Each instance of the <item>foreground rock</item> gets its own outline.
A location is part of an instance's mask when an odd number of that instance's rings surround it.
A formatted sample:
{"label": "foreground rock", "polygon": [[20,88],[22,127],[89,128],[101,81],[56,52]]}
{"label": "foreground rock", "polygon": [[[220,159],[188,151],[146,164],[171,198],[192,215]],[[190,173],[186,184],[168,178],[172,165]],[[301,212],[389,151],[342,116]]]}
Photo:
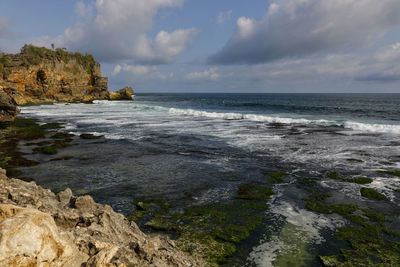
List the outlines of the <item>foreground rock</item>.
{"label": "foreground rock", "polygon": [[0,122],[8,122],[13,121],[18,113],[17,103],[15,102],[13,98],[3,91],[2,91],[0,87]]}
{"label": "foreground rock", "polygon": [[111,207],[95,203],[90,196],[75,197],[69,189],[56,195],[49,190],[44,189],[32,182],[28,183],[20,180],[7,178],[4,171],[0,169],[0,266],[133,266],[204,266],[201,260],[187,255],[176,248],[173,242],[166,237],[150,237],[141,232],[135,223],[128,221],[124,216],[113,211]]}
{"label": "foreground rock", "polygon": [[134,93],[132,88],[130,87],[125,87],[115,92],[110,92],[110,100],[133,100],[133,98],[132,98]]}

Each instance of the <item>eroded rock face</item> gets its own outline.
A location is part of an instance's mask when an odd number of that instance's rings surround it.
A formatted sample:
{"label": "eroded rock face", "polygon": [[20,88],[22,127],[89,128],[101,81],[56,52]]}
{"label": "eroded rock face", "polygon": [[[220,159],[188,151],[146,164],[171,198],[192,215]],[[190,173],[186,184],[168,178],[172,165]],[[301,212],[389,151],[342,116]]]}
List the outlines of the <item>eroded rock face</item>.
{"label": "eroded rock face", "polygon": [[125,87],[115,92],[110,92],[110,100],[133,100],[133,96],[134,92],[132,88],[133,87]]}
{"label": "eroded rock face", "polygon": [[109,99],[109,94],[107,86],[109,80],[105,77],[102,77],[101,73],[100,64],[94,60],[93,56],[67,52],[62,49],[58,49],[54,50],[26,45],[21,49],[21,53],[15,54],[0,55],[1,59],[0,85],[6,93],[12,97],[18,105],[33,103],[56,102],[89,102],[96,99]]}
{"label": "eroded rock face", "polygon": [[3,91],[1,87],[0,88],[0,122],[6,122],[13,121],[17,114],[18,114],[19,110],[16,103],[13,98]]}
{"label": "eroded rock face", "polygon": [[[89,266],[204,266],[203,260],[189,256],[176,248],[174,242],[163,236],[151,237],[144,234],[135,223],[129,221],[122,215],[113,211],[111,206],[96,204],[90,196],[75,197],[68,189],[56,195],[49,190],[44,189],[32,182],[30,183],[15,179],[9,179],[5,176],[4,171],[0,169],[0,266],[80,266],[82,262]],[[36,243],[30,245],[30,241]]]}

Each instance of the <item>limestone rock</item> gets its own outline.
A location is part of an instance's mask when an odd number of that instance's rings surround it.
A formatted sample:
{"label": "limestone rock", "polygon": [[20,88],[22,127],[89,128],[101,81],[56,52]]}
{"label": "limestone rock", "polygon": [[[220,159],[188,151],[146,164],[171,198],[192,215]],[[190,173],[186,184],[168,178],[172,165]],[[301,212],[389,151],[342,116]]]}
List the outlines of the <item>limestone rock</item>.
{"label": "limestone rock", "polygon": [[57,196],[58,199],[62,205],[67,206],[70,204],[72,196],[73,196],[72,190],[70,188],[66,188],[65,190],[58,193]]}
{"label": "limestone rock", "polygon": [[203,260],[186,254],[178,250],[174,244],[169,238],[162,236],[151,237],[144,234],[134,222],[130,222],[121,214],[115,212],[110,206],[98,204],[89,196],[74,197],[68,189],[56,195],[52,192],[39,186],[32,182],[28,183],[17,179],[10,179],[6,177],[4,171],[0,168],[0,266],[79,266],[82,262],[87,266],[101,267],[106,266],[145,266],[159,267],[163,266],[188,267],[205,266]]}
{"label": "limestone rock", "polygon": [[17,105],[13,98],[0,88],[0,122],[4,122],[13,121],[19,110],[18,111]]}
{"label": "limestone rock", "polygon": [[115,92],[110,92],[110,100],[133,100],[133,98],[132,98],[134,93],[132,87],[125,87]]}
{"label": "limestone rock", "polygon": [[50,215],[31,208],[21,208],[14,205],[0,204],[0,266],[80,266],[87,261],[88,256],[78,251],[77,247],[72,241],[71,237],[67,233],[60,232],[53,219]]}
{"label": "limestone rock", "polygon": [[102,77],[100,65],[91,55],[69,52],[63,49],[55,49],[55,50],[29,45],[25,45],[19,54],[0,54],[0,58],[8,64],[2,66],[2,73],[0,73],[0,87],[3,87],[5,92],[13,98],[18,105],[32,103],[63,102],[90,102],[97,99],[101,100],[105,100],[109,99],[109,93],[107,88],[108,80],[106,77]]}

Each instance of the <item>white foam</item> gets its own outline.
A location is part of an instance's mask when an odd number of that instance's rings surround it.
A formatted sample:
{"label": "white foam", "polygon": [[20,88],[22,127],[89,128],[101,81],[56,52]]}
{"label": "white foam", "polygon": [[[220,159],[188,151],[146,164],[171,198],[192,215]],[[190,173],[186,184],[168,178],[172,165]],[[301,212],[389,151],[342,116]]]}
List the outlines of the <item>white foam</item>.
{"label": "white foam", "polygon": [[324,120],[311,120],[303,118],[296,118],[278,117],[262,115],[252,114],[230,113],[216,112],[212,112],[190,109],[184,109],[170,108],[168,113],[176,115],[213,118],[227,120],[246,120],[258,122],[278,123],[287,124],[311,124],[334,125],[341,125],[334,121]]}
{"label": "white foam", "polygon": [[[321,235],[321,231],[324,229],[329,229],[333,230],[343,225],[343,221],[337,218],[320,215],[314,213],[297,207],[288,202],[283,201],[272,207],[271,211],[276,215],[286,217],[286,225],[283,227],[289,227],[291,233],[295,236],[296,240],[306,244],[319,244],[325,241]],[[258,246],[253,249],[248,260],[260,267],[268,267],[273,266],[274,261],[276,260],[280,253],[289,253],[296,250],[295,244],[287,243],[279,237],[280,233],[265,240]]]}
{"label": "white foam", "polygon": [[396,125],[378,124],[373,124],[363,123],[351,121],[348,121],[344,123],[344,127],[346,128],[350,128],[354,130],[365,132],[382,133],[400,134],[400,125]]}

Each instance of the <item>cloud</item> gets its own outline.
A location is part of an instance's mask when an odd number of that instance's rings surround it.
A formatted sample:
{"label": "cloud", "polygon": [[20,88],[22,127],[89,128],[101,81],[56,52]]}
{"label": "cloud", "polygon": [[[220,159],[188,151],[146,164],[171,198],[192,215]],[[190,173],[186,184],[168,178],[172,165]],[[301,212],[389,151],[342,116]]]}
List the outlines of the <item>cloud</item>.
{"label": "cloud", "polygon": [[223,11],[218,14],[217,18],[217,22],[220,24],[222,24],[230,20],[232,16],[233,11],[231,10],[227,10],[229,11]]}
{"label": "cloud", "polygon": [[219,72],[217,68],[210,68],[208,69],[203,71],[197,72],[191,72],[185,75],[184,78],[187,80],[198,80],[215,81],[219,80],[221,78],[221,74]]}
{"label": "cloud", "polygon": [[400,81],[400,65],[397,63],[400,62],[400,43],[397,43],[368,54],[330,54],[323,56],[312,56],[304,58],[292,59],[285,59],[269,64],[258,64],[249,66],[239,65],[226,66],[220,70],[220,77],[226,77],[225,72],[234,72],[228,79],[245,80],[249,83],[254,82],[293,82],[318,81],[324,84],[330,84],[334,80],[366,82],[393,82]]}
{"label": "cloud", "polygon": [[123,63],[125,64],[117,64],[112,71],[112,76],[118,78],[122,80],[133,82],[138,82],[146,80],[165,80],[171,78],[175,75],[171,72],[167,74],[160,72],[157,66],[141,65],[132,65]]}
{"label": "cloud", "polygon": [[209,62],[215,64],[253,64],[264,63],[285,58],[300,57],[312,54],[334,51],[355,46],[362,46],[391,29],[400,24],[400,0],[323,0],[272,0],[263,19],[257,20],[243,16],[237,20],[237,28],[235,33],[222,49],[222,50],[209,58]]}
{"label": "cloud", "polygon": [[175,8],[183,6],[183,0],[94,0],[96,1],[88,5],[83,2],[78,2],[75,7],[76,12],[79,17],[76,23],[72,26],[66,29],[62,35],[55,37],[43,36],[34,40],[32,43],[49,46],[52,42],[58,47],[65,47],[69,49],[93,53],[99,60],[107,62],[114,62],[126,60],[130,60],[138,64],[163,64],[171,62],[176,56],[183,52],[188,44],[196,34],[196,29],[178,29],[171,31],[159,31],[153,39],[146,34],[151,29],[153,20],[159,10],[163,8]]}

